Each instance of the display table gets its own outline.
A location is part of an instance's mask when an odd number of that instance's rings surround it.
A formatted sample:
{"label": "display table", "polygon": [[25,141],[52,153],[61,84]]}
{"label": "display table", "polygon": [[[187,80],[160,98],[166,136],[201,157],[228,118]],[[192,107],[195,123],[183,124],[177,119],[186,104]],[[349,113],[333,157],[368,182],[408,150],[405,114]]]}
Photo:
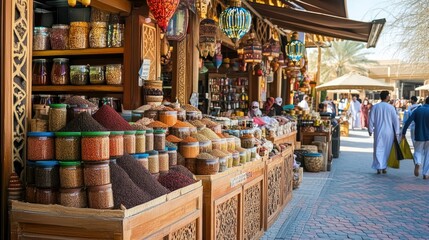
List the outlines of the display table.
{"label": "display table", "polygon": [[48,205],[36,204],[13,201],[11,209],[11,239],[173,239],[177,240],[202,239],[202,201],[203,189],[200,181],[196,183],[175,191],[146,203],[127,210],[104,210],[85,208],[74,208],[57,205]]}
{"label": "display table", "polygon": [[327,141],[325,141],[328,147],[328,153],[327,166],[331,166],[330,165],[332,161],[332,134],[331,127],[329,127],[329,130],[325,132],[303,132],[301,128],[300,135],[300,140],[302,145],[312,145],[312,142],[315,141],[315,137],[321,137],[325,139]]}
{"label": "display table", "polygon": [[266,139],[270,141],[274,144],[289,143],[293,145],[294,148],[297,136],[297,131],[291,131],[293,132],[279,136],[273,137],[269,137]]}

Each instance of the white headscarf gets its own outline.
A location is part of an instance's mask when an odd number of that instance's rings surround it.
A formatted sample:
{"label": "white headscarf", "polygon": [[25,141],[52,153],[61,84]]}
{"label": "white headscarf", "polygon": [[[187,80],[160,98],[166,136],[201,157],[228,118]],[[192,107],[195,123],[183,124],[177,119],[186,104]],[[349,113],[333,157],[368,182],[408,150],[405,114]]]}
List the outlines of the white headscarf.
{"label": "white headscarf", "polygon": [[275,100],[276,104],[280,106],[282,106],[282,98],[281,97],[277,97]]}

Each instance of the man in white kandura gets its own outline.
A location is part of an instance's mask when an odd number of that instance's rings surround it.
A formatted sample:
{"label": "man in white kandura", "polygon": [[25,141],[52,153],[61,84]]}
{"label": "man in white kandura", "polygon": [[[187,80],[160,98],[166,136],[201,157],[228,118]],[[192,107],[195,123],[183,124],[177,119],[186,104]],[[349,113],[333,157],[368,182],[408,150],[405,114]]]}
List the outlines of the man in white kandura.
{"label": "man in white kandura", "polygon": [[350,104],[351,120],[352,129],[358,128],[362,127],[360,125],[360,114],[361,104],[358,100],[357,102],[357,98],[354,96]]}
{"label": "man in white kandura", "polygon": [[306,95],[304,95],[301,102],[299,102],[298,106],[302,108],[303,110],[307,110],[309,109],[308,100],[308,96]]}
{"label": "man in white kandura", "polygon": [[370,137],[374,131],[374,138],[373,161],[372,168],[377,170],[377,174],[386,173],[387,163],[388,158],[393,144],[394,138],[401,133],[399,126],[399,119],[393,106],[389,104],[390,96],[389,91],[382,91],[380,94],[381,102],[373,106],[370,112],[369,119],[369,125],[368,130]]}

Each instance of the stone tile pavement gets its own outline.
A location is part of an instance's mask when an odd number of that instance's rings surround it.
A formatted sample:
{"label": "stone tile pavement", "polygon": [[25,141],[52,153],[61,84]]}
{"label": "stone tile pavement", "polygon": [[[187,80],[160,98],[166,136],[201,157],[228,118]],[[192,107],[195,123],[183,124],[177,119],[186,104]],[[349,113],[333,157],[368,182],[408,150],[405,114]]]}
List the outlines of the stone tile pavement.
{"label": "stone tile pavement", "polygon": [[401,161],[401,169],[387,169],[387,174],[377,175],[371,167],[372,161],[372,147],[373,139],[368,137],[367,131],[351,131],[349,138],[342,137],[340,157],[333,160],[332,171],[328,172],[313,173],[305,172],[303,182],[299,188],[293,192],[293,198],[270,229],[265,234],[261,239],[373,239],[429,239],[429,180],[423,180],[421,174],[418,178],[413,175],[414,166],[412,161],[408,160]]}

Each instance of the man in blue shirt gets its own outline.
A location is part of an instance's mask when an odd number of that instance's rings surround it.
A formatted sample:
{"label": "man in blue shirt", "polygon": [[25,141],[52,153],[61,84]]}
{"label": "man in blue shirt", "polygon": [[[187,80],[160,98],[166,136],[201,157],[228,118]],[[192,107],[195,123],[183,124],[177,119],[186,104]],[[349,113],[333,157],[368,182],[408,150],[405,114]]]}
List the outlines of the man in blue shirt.
{"label": "man in blue shirt", "polygon": [[429,179],[429,96],[425,100],[425,104],[418,108],[414,110],[410,117],[407,120],[402,130],[402,138],[404,138],[408,127],[413,121],[415,124],[414,154],[415,164],[415,168],[414,172],[415,176],[419,176],[419,169],[423,162],[423,179]]}

